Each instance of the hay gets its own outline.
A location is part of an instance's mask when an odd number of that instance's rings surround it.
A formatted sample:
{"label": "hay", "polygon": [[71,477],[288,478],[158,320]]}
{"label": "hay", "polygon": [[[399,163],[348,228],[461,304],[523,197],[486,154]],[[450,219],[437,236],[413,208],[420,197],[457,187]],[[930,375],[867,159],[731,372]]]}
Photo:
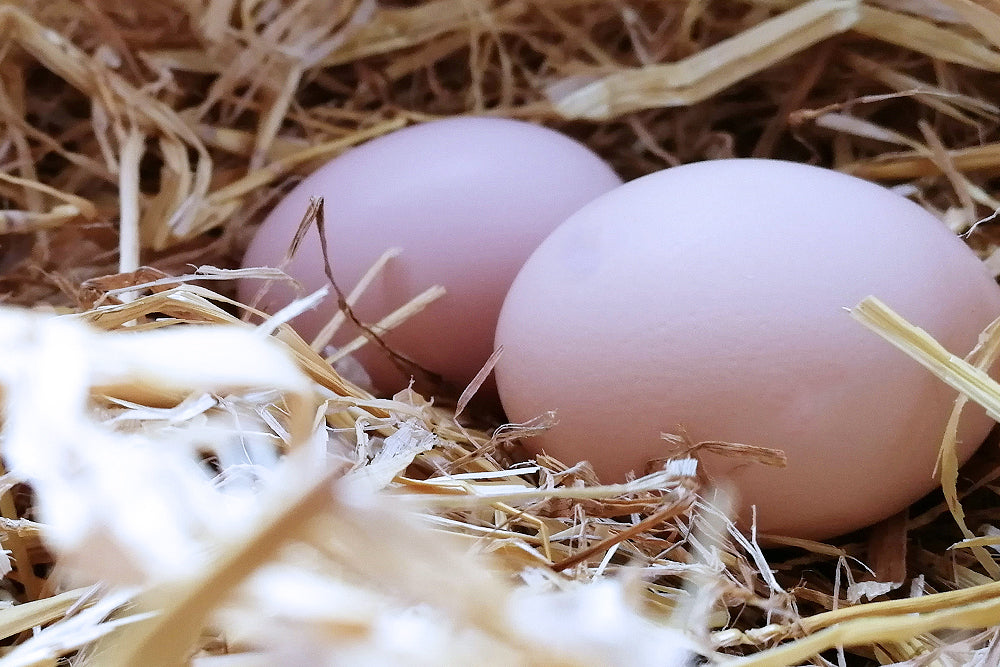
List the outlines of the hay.
{"label": "hay", "polygon": [[[0,375],[4,404],[0,521],[4,582],[0,590],[0,667],[56,664],[67,656],[82,665],[449,664],[680,665],[697,653],[711,664],[996,664],[1000,643],[998,485],[1000,459],[989,444],[960,472],[954,455],[956,417],[942,427],[942,491],[877,526],[827,543],[741,533],[727,520],[725,495],[702,486],[693,456],[701,449],[781,466],[782,452],[664,434],[677,455],[661,470],[622,485],[602,486],[587,465],[569,466],[545,456],[526,462],[516,444],[552,420],[499,426],[465,419],[468,391],[451,410],[411,392],[376,398],[337,372],[370,334],[331,356],[326,344],[351,318],[342,313],[313,341],[303,341],[286,321],[327,294],[309,295],[271,318],[233,301],[236,279],[283,280],[280,270],[235,269],[256,223],[291,183],[350,147],[413,122],[466,113],[533,119],[584,140],[628,178],[696,159],[756,155],[817,163],[897,186],[946,221],[1000,275],[994,180],[1000,173],[1000,15],[991,4],[960,0],[721,0],[714,3],[587,0],[431,0],[427,2],[182,0],[126,4],[100,0],[0,0],[0,318]],[[852,314],[961,392],[955,416],[970,398],[1000,417],[1000,387],[982,371],[1000,354],[1000,324],[987,329],[976,351],[946,350],[873,299]],[[403,323],[441,293],[432,285],[369,328],[376,334]],[[352,305],[396,249],[387,254],[341,301]]]}

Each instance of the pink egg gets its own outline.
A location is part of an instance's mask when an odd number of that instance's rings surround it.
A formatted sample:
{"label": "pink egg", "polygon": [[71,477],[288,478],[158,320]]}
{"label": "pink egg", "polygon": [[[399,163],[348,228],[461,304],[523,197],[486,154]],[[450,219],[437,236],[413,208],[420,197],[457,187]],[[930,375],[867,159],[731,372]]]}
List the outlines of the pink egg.
{"label": "pink egg", "polygon": [[[754,504],[761,531],[821,539],[862,527],[899,511],[935,487],[934,464],[956,393],[890,344],[853,320],[845,310],[873,294],[960,356],[972,349],[981,330],[1000,313],[1000,289],[974,254],[940,222],[917,205],[877,185],[835,172],[787,162],[748,159],[705,162],[662,171],[633,181],[591,202],[554,231],[530,257],[512,285],[500,316],[496,341],[505,348],[496,370],[501,399],[509,417],[518,422],[555,409],[559,424],[525,443],[570,463],[588,459],[604,481],[619,481],[670,451],[660,434],[685,430],[692,441],[727,441],[784,450],[789,462],[783,470],[702,452],[700,457],[712,478],[731,481],[741,496],[741,517],[745,523]],[[960,453],[963,460],[981,443],[993,423],[976,407],[962,418]]]}
{"label": "pink egg", "polygon": [[[385,250],[400,246],[403,254],[392,260],[354,308],[365,323],[373,323],[436,283],[445,287],[448,294],[382,338],[391,348],[443,377],[460,390],[473,378],[491,354],[496,321],[506,290],[528,255],[551,230],[588,201],[622,183],[611,168],[585,146],[558,132],[526,122],[483,118],[457,118],[418,125],[375,139],[327,163],[291,191],[267,217],[246,253],[243,266],[276,266],[285,254],[312,196],[325,198],[326,233],[333,277],[345,292],[350,290]],[[318,234],[312,227],[287,270],[309,293],[327,283]],[[371,343],[357,355],[380,391],[390,394],[405,387],[411,377]],[[310,340],[338,310],[334,298],[293,321],[294,327]],[[275,284],[260,305],[272,312],[294,298],[291,286]],[[260,288],[260,280],[240,284],[240,298],[249,303]],[[358,329],[349,323],[333,343],[340,346],[359,335]]]}

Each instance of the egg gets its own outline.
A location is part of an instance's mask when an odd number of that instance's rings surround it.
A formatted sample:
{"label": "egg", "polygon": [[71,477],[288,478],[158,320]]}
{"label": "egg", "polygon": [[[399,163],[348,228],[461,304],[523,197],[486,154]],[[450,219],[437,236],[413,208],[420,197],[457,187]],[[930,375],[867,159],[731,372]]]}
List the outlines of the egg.
{"label": "egg", "polygon": [[[460,392],[491,356],[495,325],[502,301],[516,273],[535,246],[563,220],[593,198],[622,184],[612,169],[589,148],[559,132],[527,122],[502,119],[465,117],[436,121],[406,128],[370,141],[332,160],[297,185],[267,216],[246,251],[243,267],[276,266],[284,257],[312,197],[324,197],[326,237],[332,274],[341,289],[347,293],[386,250],[397,246],[403,253],[391,260],[353,308],[360,320],[370,325],[433,285],[443,285],[447,294],[381,338],[389,348],[444,379]],[[285,271],[308,293],[328,283],[317,230],[311,227]],[[356,355],[377,389],[388,395],[405,387],[410,379],[410,367],[399,368],[378,345],[369,344]],[[307,339],[313,338],[339,309],[333,297],[319,307],[296,318],[291,324]],[[288,283],[274,283],[258,304],[271,313],[291,301],[297,294]],[[246,280],[240,284],[239,297],[245,303],[256,301],[261,281]],[[337,347],[362,334],[350,323],[333,342]],[[437,387],[418,383],[418,389],[432,393]]]}
{"label": "egg", "polygon": [[[784,450],[788,466],[772,467],[704,449],[697,454],[709,476],[736,489],[741,522],[747,526],[754,505],[759,531],[818,540],[851,531],[898,512],[935,487],[935,460],[956,392],[849,316],[846,310],[873,294],[959,355],[971,350],[981,330],[1000,313],[1000,289],[974,254],[929,212],[883,187],[834,171],[782,161],[738,159],[703,162],[669,169],[637,179],[592,201],[556,229],[527,260],[508,293],[499,320],[495,343],[505,349],[495,370],[501,399],[509,418],[519,422],[555,409],[558,424],[524,443],[572,464],[587,459],[605,482],[622,481],[630,471],[643,472],[647,461],[674,454],[661,433],[684,433],[691,443],[721,441]],[[968,409],[961,422],[959,454],[964,461],[982,441],[993,424],[981,409]]]}

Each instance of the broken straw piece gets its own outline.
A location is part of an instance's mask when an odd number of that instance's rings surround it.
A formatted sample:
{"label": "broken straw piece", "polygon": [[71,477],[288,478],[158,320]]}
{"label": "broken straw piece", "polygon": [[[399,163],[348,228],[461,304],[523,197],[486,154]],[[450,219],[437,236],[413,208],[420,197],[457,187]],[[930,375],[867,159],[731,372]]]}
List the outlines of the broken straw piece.
{"label": "broken straw piece", "polygon": [[1000,422],[1000,385],[986,373],[951,353],[924,330],[912,325],[876,297],[870,296],[849,312],[851,316],[920,363],[948,385],[965,394],[974,401],[984,407],[991,418]]}

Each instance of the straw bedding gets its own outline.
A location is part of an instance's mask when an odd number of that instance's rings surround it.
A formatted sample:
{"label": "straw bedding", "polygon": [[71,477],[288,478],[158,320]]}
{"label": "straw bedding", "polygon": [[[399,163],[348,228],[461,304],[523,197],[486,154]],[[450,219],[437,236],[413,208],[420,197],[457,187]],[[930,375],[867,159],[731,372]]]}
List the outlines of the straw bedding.
{"label": "straw bedding", "polygon": [[[299,177],[352,146],[413,122],[467,113],[532,119],[580,138],[629,178],[693,160],[733,156],[779,157],[832,167],[898,187],[940,217],[1000,274],[994,180],[1000,172],[1000,5],[987,0],[792,1],[432,0],[428,2],[193,0],[6,0],[0,3],[0,233],[0,384],[3,394],[0,560],[0,667],[39,665],[503,664],[588,665],[996,665],[1000,660],[998,458],[994,440],[958,471],[947,426],[942,423],[942,490],[877,526],[824,544],[740,532],[727,520],[725,499],[703,485],[693,460],[673,460],[661,472],[618,486],[602,486],[588,467],[526,458],[517,441],[546,422],[502,426],[456,418],[455,404],[406,392],[390,398],[371,397],[344,380],[285,322],[324,295],[310,295],[271,319],[233,302],[240,256],[262,215]],[[992,327],[977,350],[946,350],[872,299],[853,314],[965,394],[1000,415],[1000,388],[981,371],[999,354],[1000,338]]]}

